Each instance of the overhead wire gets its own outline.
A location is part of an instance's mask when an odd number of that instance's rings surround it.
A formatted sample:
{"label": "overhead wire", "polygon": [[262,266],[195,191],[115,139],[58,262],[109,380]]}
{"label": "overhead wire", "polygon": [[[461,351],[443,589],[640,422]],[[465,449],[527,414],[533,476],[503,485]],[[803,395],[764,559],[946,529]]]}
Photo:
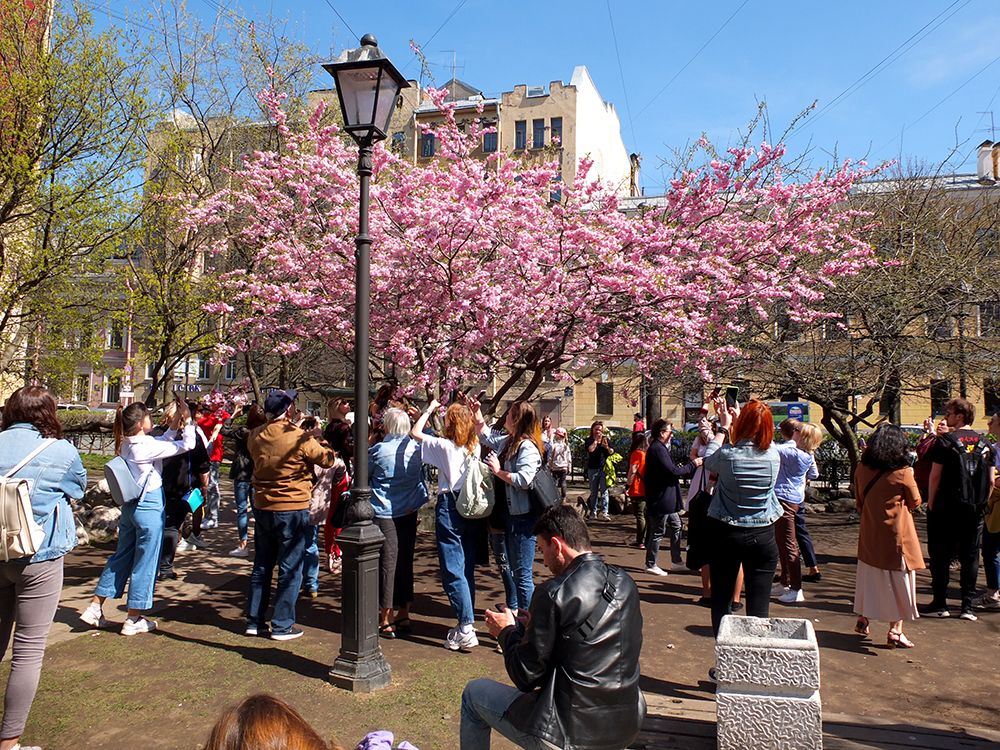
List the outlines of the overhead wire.
{"label": "overhead wire", "polygon": [[610,0],[606,0],[608,15],[621,82],[633,145],[634,148],[637,143],[626,83],[621,58],[611,7]]}
{"label": "overhead wire", "polygon": [[[903,131],[905,132],[906,128],[915,126],[970,83],[981,75],[1000,60],[1000,56],[996,56],[990,61],[962,83],[941,99],[911,123],[904,124]],[[879,147],[878,152],[898,139],[902,139],[903,133],[901,132],[899,136],[894,136]]]}
{"label": "overhead wire", "polygon": [[[418,47],[424,51],[429,45],[459,11],[467,4],[468,0],[460,0],[452,10],[439,25],[426,41]],[[408,63],[403,67],[403,71],[407,70],[417,59],[412,57]]]}
{"label": "overhead wire", "polygon": [[330,0],[324,0],[325,2],[331,9],[337,17],[344,25],[349,32],[356,38],[360,39],[359,35],[353,29],[341,13],[336,8]]}
{"label": "overhead wire", "polygon": [[749,2],[751,0],[744,0],[712,35],[702,45],[688,60],[667,82],[635,116],[640,117],[669,87],[694,61],[707,47],[729,24]]}
{"label": "overhead wire", "polygon": [[828,102],[821,106],[814,115],[803,120],[789,131],[789,135],[808,125],[814,125],[825,115],[890,66],[969,4],[972,0],[953,0],[953,2],[899,44],[876,64],[871,67]]}

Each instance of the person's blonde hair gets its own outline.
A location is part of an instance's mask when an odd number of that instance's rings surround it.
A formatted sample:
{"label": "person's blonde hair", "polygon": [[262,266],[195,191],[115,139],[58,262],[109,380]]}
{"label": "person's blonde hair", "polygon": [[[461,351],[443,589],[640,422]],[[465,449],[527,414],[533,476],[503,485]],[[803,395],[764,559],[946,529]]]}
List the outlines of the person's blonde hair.
{"label": "person's blonde hair", "polygon": [[258,694],[249,697],[224,712],[212,729],[204,750],[343,750],[338,743],[324,741],[296,710],[279,698],[266,694]]}
{"label": "person's blonde hair", "polygon": [[807,452],[812,453],[819,447],[823,439],[822,431],[815,425],[808,423],[800,423],[798,430],[801,436],[801,448]]}
{"label": "person's blonde hair", "polygon": [[464,447],[474,454],[478,448],[478,434],[472,412],[466,405],[454,403],[447,408],[442,432],[442,436],[450,440],[460,447]]}

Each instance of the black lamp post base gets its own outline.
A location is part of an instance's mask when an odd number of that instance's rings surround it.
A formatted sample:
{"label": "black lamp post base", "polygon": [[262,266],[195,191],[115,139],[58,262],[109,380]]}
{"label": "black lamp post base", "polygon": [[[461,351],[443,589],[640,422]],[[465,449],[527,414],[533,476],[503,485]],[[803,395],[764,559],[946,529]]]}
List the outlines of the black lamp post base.
{"label": "black lamp post base", "polygon": [[361,659],[351,659],[340,656],[336,659],[329,673],[329,682],[336,687],[354,692],[368,693],[388,686],[391,682],[391,668],[380,652]]}

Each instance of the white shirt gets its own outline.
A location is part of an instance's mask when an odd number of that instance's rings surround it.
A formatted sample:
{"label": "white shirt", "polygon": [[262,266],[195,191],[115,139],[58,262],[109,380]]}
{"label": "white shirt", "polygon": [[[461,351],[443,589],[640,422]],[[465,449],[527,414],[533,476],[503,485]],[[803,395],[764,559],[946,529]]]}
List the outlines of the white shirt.
{"label": "white shirt", "polygon": [[162,488],[162,460],[190,451],[195,447],[197,438],[195,425],[187,425],[183,430],[182,439],[178,441],[176,431],[168,430],[159,438],[144,433],[124,438],[120,453],[127,463],[135,481],[147,492]]}
{"label": "white shirt", "polygon": [[438,485],[439,492],[459,490],[464,476],[465,462],[469,454],[464,448],[458,446],[450,439],[424,435],[421,444],[421,461],[436,467],[439,471]]}

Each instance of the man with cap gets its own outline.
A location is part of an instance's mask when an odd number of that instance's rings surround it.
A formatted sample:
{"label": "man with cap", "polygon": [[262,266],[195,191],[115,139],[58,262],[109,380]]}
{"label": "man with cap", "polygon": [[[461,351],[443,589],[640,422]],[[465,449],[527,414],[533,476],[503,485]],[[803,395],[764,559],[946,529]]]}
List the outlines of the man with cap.
{"label": "man with cap", "polygon": [[301,584],[303,558],[309,521],[309,505],[313,486],[314,466],[331,467],[337,454],[322,440],[319,429],[307,432],[294,424],[296,390],[274,390],[265,399],[264,410],[268,420],[266,424],[251,431],[248,437],[248,448],[254,463],[255,552],[249,591],[246,634],[252,636],[266,633],[264,617],[270,601],[270,585],[276,565],[278,576],[270,634],[271,639],[281,641],[294,639],[302,635],[302,630],[295,627],[295,603]]}

